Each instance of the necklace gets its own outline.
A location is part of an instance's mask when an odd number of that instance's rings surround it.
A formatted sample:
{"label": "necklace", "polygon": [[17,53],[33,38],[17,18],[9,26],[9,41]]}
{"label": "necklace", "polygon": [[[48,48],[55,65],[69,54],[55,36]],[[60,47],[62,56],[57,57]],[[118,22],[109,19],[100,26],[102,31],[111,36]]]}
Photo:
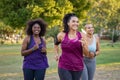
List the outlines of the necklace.
{"label": "necklace", "polygon": [[75,33],[74,35],[69,35],[71,34],[68,35],[70,39],[72,39],[76,38],[76,37]]}

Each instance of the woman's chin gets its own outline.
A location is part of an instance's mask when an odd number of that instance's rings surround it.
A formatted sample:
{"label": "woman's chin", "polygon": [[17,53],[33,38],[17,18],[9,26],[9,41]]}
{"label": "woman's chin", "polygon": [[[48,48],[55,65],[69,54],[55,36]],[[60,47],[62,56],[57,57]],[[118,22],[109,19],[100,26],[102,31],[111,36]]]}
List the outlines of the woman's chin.
{"label": "woman's chin", "polygon": [[77,28],[73,28],[74,31],[75,29],[75,31],[79,29]]}
{"label": "woman's chin", "polygon": [[34,35],[39,35],[39,33],[34,33]]}

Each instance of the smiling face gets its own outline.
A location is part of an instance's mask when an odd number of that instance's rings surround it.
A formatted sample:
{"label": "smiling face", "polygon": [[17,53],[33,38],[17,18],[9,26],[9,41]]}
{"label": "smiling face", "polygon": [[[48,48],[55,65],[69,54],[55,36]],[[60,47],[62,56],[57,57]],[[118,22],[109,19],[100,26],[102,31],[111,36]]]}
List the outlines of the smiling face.
{"label": "smiling face", "polygon": [[92,24],[89,24],[85,25],[85,30],[87,34],[93,34],[94,32],[94,28]]}
{"label": "smiling face", "polygon": [[39,34],[41,30],[40,25],[36,23],[35,23],[32,28],[32,31],[34,35],[39,35]]}
{"label": "smiling face", "polygon": [[69,29],[72,30],[77,30],[79,25],[79,21],[77,17],[76,16],[72,16],[74,17],[71,17],[68,23]]}

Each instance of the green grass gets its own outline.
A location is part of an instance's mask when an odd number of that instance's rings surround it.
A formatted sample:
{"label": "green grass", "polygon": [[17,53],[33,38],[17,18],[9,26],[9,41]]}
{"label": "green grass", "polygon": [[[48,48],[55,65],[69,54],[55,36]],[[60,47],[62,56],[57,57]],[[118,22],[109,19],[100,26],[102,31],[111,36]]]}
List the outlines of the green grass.
{"label": "green grass", "polygon": [[19,54],[20,52],[20,48],[21,48],[20,44],[12,44],[14,45],[10,44],[12,45],[6,44],[4,45],[0,45],[0,55],[4,55],[13,54]]}
{"label": "green grass", "polygon": [[117,42],[112,45],[113,44],[109,41],[101,41],[100,46],[101,44],[100,49],[100,55],[96,57],[97,59],[97,65],[99,65],[102,64],[100,65],[105,64],[109,64],[116,63],[120,63],[120,42]]}
{"label": "green grass", "polygon": [[101,52],[99,56],[97,56],[97,64],[104,64],[115,63],[119,63],[120,61],[120,49],[108,49],[101,51]]}
{"label": "green grass", "polygon": [[[16,44],[10,45],[4,44],[6,45],[0,45],[0,80],[23,80],[22,69],[22,62],[23,58],[20,54],[21,45],[20,44]],[[120,42],[118,42],[112,45],[115,47],[112,47],[110,43],[111,42],[105,41],[103,41],[101,42],[100,55],[96,57],[97,61],[97,65],[104,65],[109,64],[120,63]],[[54,58],[53,44],[54,43],[51,42],[47,43],[48,55],[47,54],[50,67],[47,70],[47,74],[49,74],[57,72],[57,63]]]}

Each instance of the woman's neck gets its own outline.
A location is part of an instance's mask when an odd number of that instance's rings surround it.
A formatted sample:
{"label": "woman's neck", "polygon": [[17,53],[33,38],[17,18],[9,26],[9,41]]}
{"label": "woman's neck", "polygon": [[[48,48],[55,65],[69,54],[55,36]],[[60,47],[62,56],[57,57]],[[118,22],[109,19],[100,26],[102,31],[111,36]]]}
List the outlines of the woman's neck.
{"label": "woman's neck", "polygon": [[71,35],[76,35],[76,33],[77,31],[70,30],[68,34]]}
{"label": "woman's neck", "polygon": [[68,35],[69,37],[69,39],[75,39],[77,35],[76,36],[76,31],[69,31]]}
{"label": "woman's neck", "polygon": [[92,38],[94,36],[91,34],[87,34],[88,39],[89,38]]}
{"label": "woman's neck", "polygon": [[40,36],[38,35],[33,34],[33,37],[38,38]]}

